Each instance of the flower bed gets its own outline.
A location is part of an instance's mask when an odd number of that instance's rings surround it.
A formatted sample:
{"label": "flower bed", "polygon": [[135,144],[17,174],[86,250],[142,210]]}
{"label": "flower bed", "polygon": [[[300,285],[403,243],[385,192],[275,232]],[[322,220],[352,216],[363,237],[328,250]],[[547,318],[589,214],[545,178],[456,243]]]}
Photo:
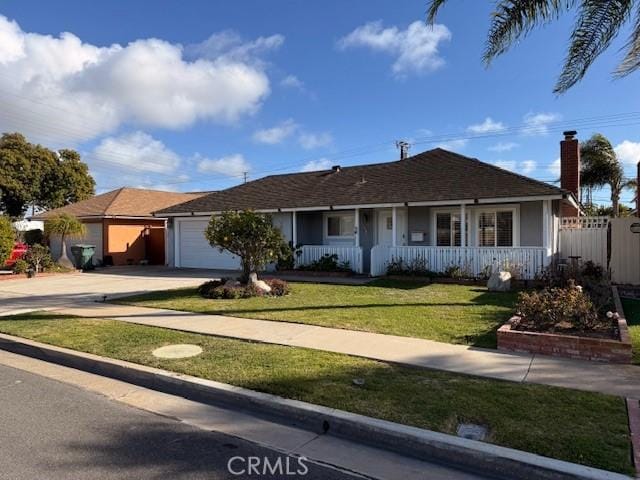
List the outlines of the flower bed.
{"label": "flower bed", "polygon": [[612,287],[612,292],[618,316],[612,319],[613,333],[612,338],[608,338],[603,334],[597,335],[585,332],[581,334],[568,334],[521,330],[516,329],[522,318],[516,316],[512,317],[509,322],[498,329],[497,334],[497,344],[499,350],[523,353],[530,353],[615,363],[631,363],[632,357],[632,347],[628,328],[616,287]]}

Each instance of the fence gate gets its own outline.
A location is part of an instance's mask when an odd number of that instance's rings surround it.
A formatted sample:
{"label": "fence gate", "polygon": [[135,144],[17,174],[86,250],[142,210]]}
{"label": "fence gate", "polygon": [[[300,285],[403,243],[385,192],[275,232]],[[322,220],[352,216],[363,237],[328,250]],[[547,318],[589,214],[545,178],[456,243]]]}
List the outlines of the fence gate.
{"label": "fence gate", "polygon": [[608,241],[607,243],[609,217],[564,217],[561,219],[560,234],[560,257],[566,259],[572,257],[580,257],[582,261],[591,261],[606,268],[608,262],[607,255]]}
{"label": "fence gate", "polygon": [[640,231],[640,219],[637,217],[611,218],[611,251],[610,266],[613,283],[640,285],[640,233],[635,233]]}

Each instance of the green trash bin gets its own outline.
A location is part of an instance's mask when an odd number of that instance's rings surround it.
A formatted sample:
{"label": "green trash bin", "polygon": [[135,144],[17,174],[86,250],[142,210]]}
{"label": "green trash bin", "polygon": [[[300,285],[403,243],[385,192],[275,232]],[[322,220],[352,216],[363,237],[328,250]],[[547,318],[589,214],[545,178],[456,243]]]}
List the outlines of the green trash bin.
{"label": "green trash bin", "polygon": [[79,244],[71,246],[71,251],[74,257],[75,263],[76,268],[80,269],[84,271],[89,270],[93,270],[94,267],[92,259],[96,249],[96,245]]}

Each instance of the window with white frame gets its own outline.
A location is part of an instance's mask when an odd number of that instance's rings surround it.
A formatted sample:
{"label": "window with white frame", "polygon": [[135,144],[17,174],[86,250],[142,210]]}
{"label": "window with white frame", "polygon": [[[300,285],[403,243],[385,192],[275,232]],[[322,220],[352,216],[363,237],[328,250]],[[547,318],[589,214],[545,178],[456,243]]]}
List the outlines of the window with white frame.
{"label": "window with white frame", "polygon": [[509,247],[514,246],[514,230],[513,226],[514,220],[514,214],[513,210],[499,210],[495,211],[478,211],[477,218],[478,246],[485,247]]}
{"label": "window with white frame", "polygon": [[[436,246],[461,246],[461,216],[459,213],[444,212],[436,214]],[[468,234],[469,230],[468,225],[468,221],[465,217],[465,244],[468,245]]]}
{"label": "window with white frame", "polygon": [[346,237],[354,235],[355,225],[355,218],[353,214],[332,214],[326,216],[327,228],[327,237]]}

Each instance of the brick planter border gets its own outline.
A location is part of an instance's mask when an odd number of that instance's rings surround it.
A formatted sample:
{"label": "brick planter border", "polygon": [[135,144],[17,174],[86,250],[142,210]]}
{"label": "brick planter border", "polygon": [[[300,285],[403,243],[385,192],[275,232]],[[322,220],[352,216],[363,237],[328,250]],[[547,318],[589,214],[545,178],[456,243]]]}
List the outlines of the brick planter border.
{"label": "brick planter border", "polygon": [[632,363],[632,346],[627,324],[617,290],[614,285],[612,292],[616,309],[619,315],[618,328],[620,336],[619,340],[611,339],[604,339],[537,332],[519,331],[512,328],[513,323],[520,317],[513,317],[497,331],[497,338],[498,350],[522,353],[529,353],[565,357],[576,359],[615,363]]}

